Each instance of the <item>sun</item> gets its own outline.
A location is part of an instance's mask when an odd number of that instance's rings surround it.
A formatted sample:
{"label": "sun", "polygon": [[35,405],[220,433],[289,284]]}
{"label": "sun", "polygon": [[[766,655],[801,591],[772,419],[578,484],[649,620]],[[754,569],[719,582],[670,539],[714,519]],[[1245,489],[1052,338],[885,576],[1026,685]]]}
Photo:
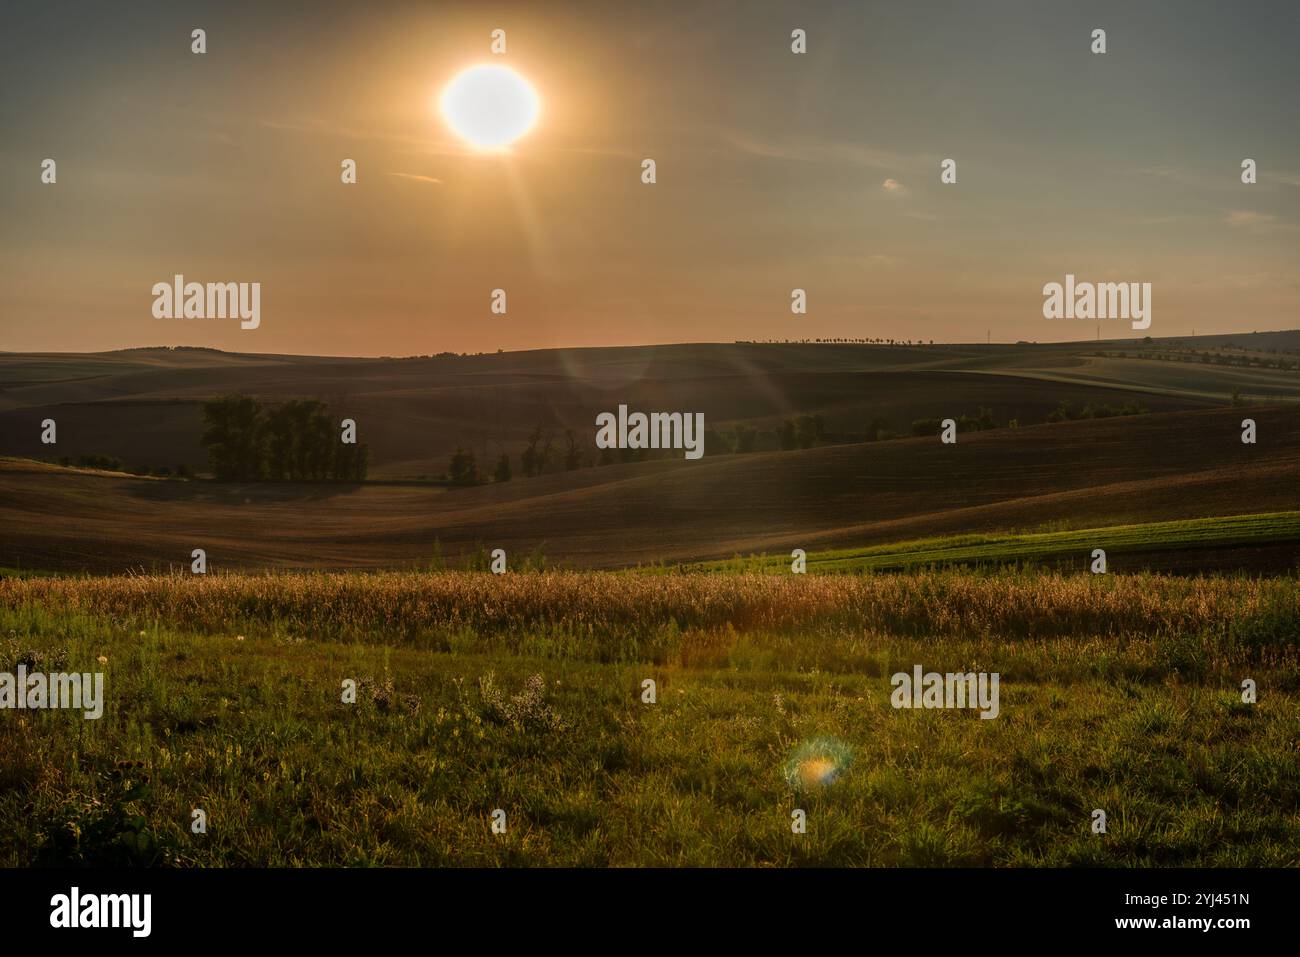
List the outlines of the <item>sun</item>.
{"label": "sun", "polygon": [[440,112],[453,131],[470,144],[484,150],[501,150],[531,130],[537,122],[540,112],[540,98],[531,85],[519,74],[508,67],[485,64],[467,68],[455,77],[442,92],[439,101]]}

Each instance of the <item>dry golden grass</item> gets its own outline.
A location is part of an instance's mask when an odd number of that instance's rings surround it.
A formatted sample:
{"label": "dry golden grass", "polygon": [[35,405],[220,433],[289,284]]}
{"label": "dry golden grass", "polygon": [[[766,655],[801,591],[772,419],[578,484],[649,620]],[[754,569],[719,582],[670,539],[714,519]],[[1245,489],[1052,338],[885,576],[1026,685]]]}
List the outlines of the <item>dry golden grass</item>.
{"label": "dry golden grass", "polygon": [[634,633],[665,627],[785,632],[831,627],[909,636],[1052,638],[1078,636],[1146,636],[1227,633],[1261,644],[1293,641],[1300,615],[1300,591],[1294,578],[1121,576],[935,571],[895,575],[829,576],[555,572],[495,575],[477,572],[246,574],[0,579],[0,604],[76,611],[118,619],[159,619],[171,627],[215,631],[246,622],[276,623],[319,636],[409,636],[433,629],[460,628],[489,632],[559,628],[576,633]]}

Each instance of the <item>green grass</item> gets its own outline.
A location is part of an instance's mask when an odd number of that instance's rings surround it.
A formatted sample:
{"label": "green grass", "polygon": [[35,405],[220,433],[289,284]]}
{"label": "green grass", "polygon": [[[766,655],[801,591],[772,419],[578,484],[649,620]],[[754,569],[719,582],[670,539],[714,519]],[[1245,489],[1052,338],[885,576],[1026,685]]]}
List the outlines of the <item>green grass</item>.
{"label": "green grass", "polygon": [[[1089,567],[1093,549],[1104,549],[1109,560],[1117,556],[1151,553],[1185,553],[1203,550],[1296,543],[1300,548],[1300,512],[1289,511],[1020,534],[975,534],[931,538],[867,547],[808,553],[807,570],[818,572],[864,572],[897,571],[936,566],[1002,565],[1073,562],[1079,569]],[[791,558],[765,555],[687,566],[691,570],[789,572]]]}
{"label": "green grass", "polygon": [[[947,573],[876,577],[555,575],[307,575],[0,581],[0,671],[24,659],[57,670],[106,671],[106,715],[96,722],[65,712],[0,712],[0,864],[207,865],[1300,865],[1300,830],[1300,591],[1294,578],[1267,580]],[[892,709],[889,676],[919,663],[929,670],[987,670],[1001,673],[1001,715]],[[830,739],[845,768],[833,784],[803,791],[787,777],[789,760]],[[1259,703],[1243,704],[1238,687],[1247,676],[1259,683]],[[361,683],[357,705],[340,701],[345,677]],[[190,810],[207,811],[208,833],[190,833]],[[1089,832],[1093,808],[1107,811],[1108,834]],[[792,809],[807,811],[807,834],[791,833]],[[489,817],[505,809],[508,832],[494,836]],[[641,702],[644,679],[657,681],[657,703]]]}
{"label": "green grass", "polygon": [[1130,346],[1127,359],[1112,354],[1102,358],[1094,357],[1091,350],[1080,350],[1077,354],[1084,364],[1078,366],[1030,368],[1023,367],[1001,368],[992,365],[966,370],[980,374],[1004,374],[1039,381],[1085,386],[1117,387],[1136,395],[1154,395],[1230,402],[1235,389],[1243,396],[1270,402],[1293,402],[1300,398],[1300,375],[1295,371],[1236,367],[1196,362],[1178,363],[1138,359]]}

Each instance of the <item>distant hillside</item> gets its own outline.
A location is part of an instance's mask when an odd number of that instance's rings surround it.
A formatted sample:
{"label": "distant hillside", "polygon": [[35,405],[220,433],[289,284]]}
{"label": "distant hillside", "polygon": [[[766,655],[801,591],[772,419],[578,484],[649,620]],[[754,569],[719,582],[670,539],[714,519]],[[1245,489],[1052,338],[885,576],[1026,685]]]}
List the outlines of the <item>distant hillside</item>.
{"label": "distant hillside", "polygon": [[[1300,332],[1156,340],[1158,349],[1134,341],[1051,345],[980,345],[714,344],[563,350],[397,359],[245,355],[202,349],[145,349],[99,354],[0,354],[0,454],[51,459],[106,453],[130,465],[204,470],[207,459],[199,443],[201,402],[217,394],[240,391],[271,402],[294,397],[320,397],[341,415],[354,417],[371,452],[372,478],[437,477],[458,445],[471,449],[488,469],[503,451],[517,461],[530,433],[539,425],[560,444],[569,428],[584,446],[584,463],[595,462],[594,416],[625,402],[633,408],[703,412],[709,429],[728,431],[741,425],[758,430],[757,449],[776,449],[782,419],[819,414],[831,442],[863,439],[874,424],[908,436],[913,420],[990,410],[998,424],[1043,422],[1063,401],[1074,407],[1139,402],[1155,413],[1224,406],[1234,395],[1263,402],[1300,401],[1300,371],[1205,364],[1177,351],[1250,341],[1251,348],[1300,346]],[[48,416],[59,422],[58,450],[39,444],[39,423]]]}
{"label": "distant hillside", "polygon": [[505,548],[516,562],[539,548],[551,559],[589,567],[730,557],[734,553],[862,546],[960,533],[1035,532],[1296,509],[1300,484],[1300,417],[1294,407],[1253,407],[1260,443],[1251,447],[1240,442],[1241,409],[1212,409],[1064,423],[962,435],[954,447],[930,437],[809,449],[613,465],[484,487],[450,490],[415,484],[350,486],[244,485],[146,480],[9,461],[0,466],[0,566],[100,570],[183,567],[193,547],[205,547],[213,567],[408,567],[428,562],[437,539],[450,556],[482,545]]}

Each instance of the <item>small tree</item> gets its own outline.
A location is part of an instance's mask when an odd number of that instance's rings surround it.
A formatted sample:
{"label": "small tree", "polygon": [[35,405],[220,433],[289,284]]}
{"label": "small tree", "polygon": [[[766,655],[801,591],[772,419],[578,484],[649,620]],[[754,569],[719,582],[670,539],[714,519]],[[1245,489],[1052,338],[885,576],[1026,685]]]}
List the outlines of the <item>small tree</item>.
{"label": "small tree", "polygon": [[795,434],[795,442],[798,448],[808,449],[820,444],[824,430],[823,418],[818,414],[812,415],[800,415],[794,424]]}
{"label": "small tree", "polygon": [[739,453],[750,453],[754,451],[757,437],[757,430],[742,423],[737,425],[734,430],[735,438],[735,450]]}
{"label": "small tree", "polygon": [[339,434],[335,429],[323,403],[312,400],[307,433],[304,437],[308,445],[307,466],[308,477],[312,479],[325,479],[330,476],[333,462],[337,449],[342,447]]}
{"label": "small tree", "polygon": [[458,447],[451,459],[449,469],[450,481],[456,486],[468,486],[477,484],[479,480],[476,461],[473,452]]}
{"label": "small tree", "polygon": [[510,481],[512,476],[510,461],[508,454],[503,452],[499,458],[494,473],[494,481],[499,483]]}
{"label": "small tree", "polygon": [[[545,459],[548,454],[539,447],[543,436],[542,426],[537,425],[529,438],[528,444],[521,456],[521,469],[525,477],[531,477],[542,473],[545,463]],[[547,445],[549,449],[549,438]]]}
{"label": "small tree", "polygon": [[332,457],[330,477],[337,481],[361,482],[365,480],[368,470],[369,447],[364,444],[339,444]]}
{"label": "small tree", "polygon": [[565,428],[566,446],[564,457],[564,463],[565,469],[569,471],[576,470],[581,467],[581,448],[572,429]]}
{"label": "small tree", "polygon": [[1076,418],[1071,408],[1069,401],[1063,399],[1059,403],[1057,408],[1048,414],[1047,421],[1052,423],[1066,421]]}
{"label": "small tree", "polygon": [[251,397],[239,395],[220,396],[204,404],[202,413],[205,427],[201,440],[208,452],[210,466],[218,480],[255,481],[263,475],[264,434],[261,404]]}
{"label": "small tree", "polygon": [[705,454],[710,456],[732,454],[735,450],[734,442],[727,433],[707,427],[704,433],[704,442]]}
{"label": "small tree", "polygon": [[266,417],[265,434],[265,446],[268,477],[274,480],[292,479],[295,439],[293,400],[271,409]]}

